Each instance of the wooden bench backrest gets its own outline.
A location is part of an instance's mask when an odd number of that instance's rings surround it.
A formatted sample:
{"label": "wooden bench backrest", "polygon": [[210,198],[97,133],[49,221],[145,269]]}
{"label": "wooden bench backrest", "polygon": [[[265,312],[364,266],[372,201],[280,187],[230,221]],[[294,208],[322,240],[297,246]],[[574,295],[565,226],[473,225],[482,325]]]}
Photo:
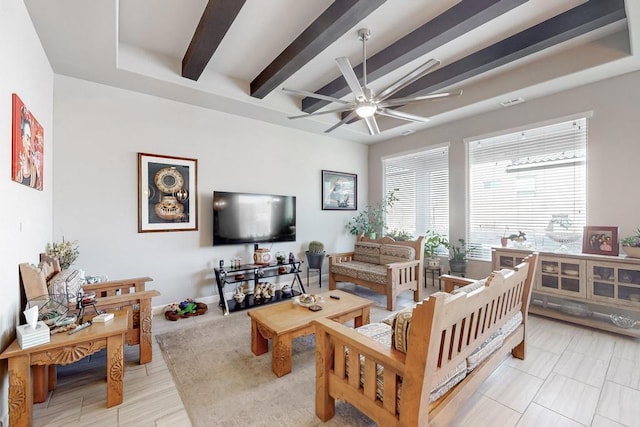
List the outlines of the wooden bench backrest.
{"label": "wooden bench backrest", "polygon": [[[413,374],[404,377],[402,401],[414,402],[421,407],[413,410],[428,411],[429,405],[418,402],[428,402],[431,388],[446,376],[519,310],[525,319],[528,309],[533,271],[537,261],[537,254],[533,254],[513,270],[493,272],[487,279],[485,286],[468,294],[464,292],[454,295],[437,292],[414,308],[409,335],[409,347],[406,360],[406,371]],[[403,405],[403,412],[412,409]]]}

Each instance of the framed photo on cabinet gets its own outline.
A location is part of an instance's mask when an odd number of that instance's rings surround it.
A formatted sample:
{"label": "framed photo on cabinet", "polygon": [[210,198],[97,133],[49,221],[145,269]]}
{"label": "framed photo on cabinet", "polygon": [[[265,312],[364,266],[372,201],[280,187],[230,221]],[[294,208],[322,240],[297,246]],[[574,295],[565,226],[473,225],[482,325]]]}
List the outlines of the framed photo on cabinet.
{"label": "framed photo on cabinet", "polygon": [[618,256],[619,251],[618,236],[618,227],[612,226],[585,226],[583,234],[583,253],[596,254],[614,256]]}
{"label": "framed photo on cabinet", "polygon": [[167,156],[144,153],[138,153],[138,232],[198,231],[197,212],[197,159]]}
{"label": "framed photo on cabinet", "polygon": [[322,210],[357,210],[357,175],[348,173],[322,170]]}

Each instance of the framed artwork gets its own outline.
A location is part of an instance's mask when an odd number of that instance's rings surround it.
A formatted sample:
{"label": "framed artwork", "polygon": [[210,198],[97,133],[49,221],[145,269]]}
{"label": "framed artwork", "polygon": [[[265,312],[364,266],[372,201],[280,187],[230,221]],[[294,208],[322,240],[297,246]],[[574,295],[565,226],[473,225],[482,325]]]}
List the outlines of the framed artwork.
{"label": "framed artwork", "polygon": [[138,232],[194,231],[198,230],[197,215],[197,159],[192,159],[143,153],[138,153],[138,197],[139,201],[138,218]]}
{"label": "framed artwork", "polygon": [[346,173],[324,170],[322,170],[322,210],[357,210],[357,174]]}
{"label": "framed artwork", "polygon": [[618,227],[610,226],[585,226],[583,236],[583,253],[617,256],[619,252],[618,235]]}
{"label": "framed artwork", "polygon": [[42,127],[29,110],[17,95],[12,93],[12,180],[22,184],[36,189],[42,191],[43,187],[43,173],[44,131]]}

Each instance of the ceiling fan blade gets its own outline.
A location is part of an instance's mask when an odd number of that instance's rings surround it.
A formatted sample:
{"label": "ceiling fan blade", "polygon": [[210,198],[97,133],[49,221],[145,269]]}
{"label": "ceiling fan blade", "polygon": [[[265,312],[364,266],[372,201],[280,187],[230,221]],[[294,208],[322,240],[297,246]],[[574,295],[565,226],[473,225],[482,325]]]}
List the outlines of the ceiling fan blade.
{"label": "ceiling fan blade", "polygon": [[357,114],[353,111],[343,119],[341,121],[334,125],[330,128],[323,132],[328,133],[332,131],[346,123],[357,117]]}
{"label": "ceiling fan blade", "polygon": [[340,57],[336,59],[337,64],[349,87],[357,99],[366,99],[363,88],[360,84],[358,79],[347,57]]}
{"label": "ceiling fan blade", "polygon": [[423,76],[434,67],[440,65],[440,61],[435,59],[431,59],[415,69],[379,93],[376,99],[379,101],[383,101],[406,86],[417,80]]}
{"label": "ceiling fan blade", "polygon": [[420,102],[427,100],[432,100],[441,99],[459,96],[462,94],[462,90],[458,90],[460,91],[437,93],[419,96],[402,98],[398,98],[382,102],[378,104],[381,107],[389,107],[410,104]]}
{"label": "ceiling fan blade", "polygon": [[400,111],[394,110],[389,109],[379,108],[378,113],[385,116],[406,120],[416,122],[428,122],[431,120],[428,118]]}
{"label": "ceiling fan blade", "polygon": [[380,132],[375,116],[365,117],[364,120],[365,122],[369,131],[370,135],[376,135],[380,133]]}
{"label": "ceiling fan blade", "polygon": [[329,110],[312,113],[308,114],[304,114],[293,116],[287,117],[290,119],[295,119],[308,117],[327,114],[334,113],[338,113],[348,111],[354,108],[355,104],[352,104],[352,105],[345,107],[338,108]]}
{"label": "ceiling fan blade", "polygon": [[286,92],[307,97],[311,97],[331,102],[346,104],[351,104],[350,102],[342,100],[338,98],[328,96],[307,91],[284,88],[281,89]]}

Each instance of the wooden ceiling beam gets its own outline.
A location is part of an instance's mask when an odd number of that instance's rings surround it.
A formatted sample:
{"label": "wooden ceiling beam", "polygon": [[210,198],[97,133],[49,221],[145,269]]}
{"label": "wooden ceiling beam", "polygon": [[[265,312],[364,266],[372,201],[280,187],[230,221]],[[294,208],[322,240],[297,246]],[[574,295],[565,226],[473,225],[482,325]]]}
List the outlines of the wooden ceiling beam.
{"label": "wooden ceiling beam", "polygon": [[246,1],[247,0],[209,0],[182,61],[182,76],[197,81],[208,64],[210,60]]}
{"label": "wooden ceiling beam", "polygon": [[624,0],[608,0],[606,1],[589,1],[541,23],[430,73],[395,94],[396,98],[425,95],[455,84],[488,71],[538,52],[550,47],[564,42],[610,24],[626,19]]}
{"label": "wooden ceiling beam", "polygon": [[[529,0],[462,0],[457,4],[381,51],[367,59],[367,73],[368,81],[373,81],[455,39],[524,3]],[[316,93],[339,98],[351,93],[344,79],[342,75],[320,89]],[[314,112],[327,105],[328,102],[309,97],[302,100],[302,111],[309,113]],[[360,78],[362,84],[362,63],[353,69]]]}
{"label": "wooden ceiling beam", "polygon": [[340,0],[333,3],[259,74],[250,84],[250,95],[257,98],[263,98],[275,89],[298,70],[366,17],[384,3],[387,0]]}

